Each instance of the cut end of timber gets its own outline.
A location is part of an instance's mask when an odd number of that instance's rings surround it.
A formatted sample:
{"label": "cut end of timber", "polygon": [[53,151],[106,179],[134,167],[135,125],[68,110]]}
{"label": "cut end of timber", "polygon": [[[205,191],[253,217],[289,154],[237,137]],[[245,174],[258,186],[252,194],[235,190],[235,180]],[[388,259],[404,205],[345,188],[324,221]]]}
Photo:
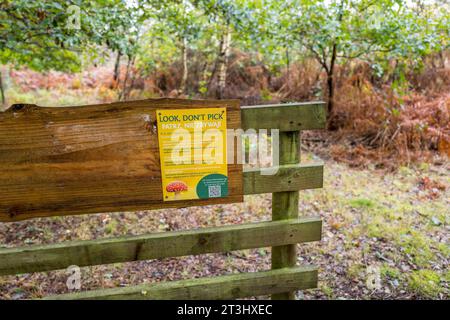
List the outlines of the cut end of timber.
{"label": "cut end of timber", "polygon": [[34,104],[14,104],[5,110],[5,112],[24,112],[38,108],[38,106]]}

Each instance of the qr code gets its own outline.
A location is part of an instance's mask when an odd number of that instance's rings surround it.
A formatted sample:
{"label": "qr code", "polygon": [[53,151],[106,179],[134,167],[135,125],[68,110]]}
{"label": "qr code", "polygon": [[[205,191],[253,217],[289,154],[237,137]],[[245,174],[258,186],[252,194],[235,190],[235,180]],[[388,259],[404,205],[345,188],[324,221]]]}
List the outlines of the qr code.
{"label": "qr code", "polygon": [[208,194],[210,198],[219,197],[221,196],[221,186],[219,185],[212,185],[208,186]]}

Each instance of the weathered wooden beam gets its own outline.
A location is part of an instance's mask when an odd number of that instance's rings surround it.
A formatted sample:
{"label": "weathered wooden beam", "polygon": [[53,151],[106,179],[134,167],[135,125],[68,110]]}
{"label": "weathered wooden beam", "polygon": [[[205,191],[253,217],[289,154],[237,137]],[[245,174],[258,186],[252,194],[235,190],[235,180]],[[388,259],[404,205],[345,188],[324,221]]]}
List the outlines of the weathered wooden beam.
{"label": "weathered wooden beam", "polygon": [[295,191],[308,189],[323,188],[323,164],[319,163],[312,164],[302,164],[282,165],[270,168],[276,170],[276,174],[270,175],[261,174],[261,169],[244,169],[243,178],[243,189],[245,195],[254,194],[280,192]]}
{"label": "weathered wooden beam", "polygon": [[296,103],[286,104],[251,106],[245,106],[241,107],[241,117],[242,125],[244,130],[251,129],[278,129],[281,131],[294,131],[320,129],[324,129],[326,124],[326,106],[324,102],[320,101],[316,102]]}
{"label": "weathered wooden beam", "polygon": [[[0,222],[15,221],[39,217],[122,211],[131,211],[228,203],[242,201],[242,165],[229,163],[229,197],[203,200],[164,202],[162,198],[161,181],[157,143],[157,135],[153,129],[156,117],[155,112],[156,108],[182,108],[227,106],[229,128],[278,129],[282,131],[302,130],[324,128],[325,106],[322,102],[244,107],[240,111],[237,100],[203,101],[172,99],[156,99],[77,107],[48,108],[32,105],[15,105],[0,114]],[[254,189],[249,193],[256,193],[265,184],[256,184],[255,172],[251,178],[244,181]],[[277,182],[277,177],[272,177],[271,183]],[[271,178],[261,177],[262,182]],[[310,181],[318,184],[318,180]],[[308,187],[304,184],[300,189]],[[307,181],[302,178],[298,181]]]}
{"label": "weathered wooden beam", "polygon": [[134,101],[78,107],[49,108],[32,105],[15,105],[4,112],[0,112],[0,221],[17,221],[31,218],[53,216],[108,212],[146,210],[167,208],[243,202],[242,181],[242,165],[235,163],[228,164],[229,185],[227,197],[182,201],[163,201],[160,162],[157,131],[155,130],[157,109],[183,109],[215,107],[227,107],[227,129],[237,129],[241,127],[239,101],[235,100],[212,101],[172,99],[149,99],[138,101]]}
{"label": "weathered wooden beam", "polygon": [[[298,217],[298,213],[299,191],[284,191],[282,192],[274,192],[272,196],[272,220],[276,221],[288,219],[293,219]],[[280,136],[280,163],[284,165],[296,165],[300,160],[300,135],[299,131],[294,131],[292,132],[283,132]],[[288,245],[278,246],[272,246],[272,269],[275,269],[289,267],[295,267],[297,258],[296,247],[293,243]],[[291,299],[291,300],[295,299],[295,291],[290,291],[286,290],[285,292],[272,295],[272,299]]]}
{"label": "weathered wooden beam", "polygon": [[[323,187],[323,163],[315,163],[311,164],[281,165],[270,169],[274,169],[276,173],[272,175],[267,175],[261,174],[261,169],[244,169],[243,176],[243,193],[246,195],[266,193],[312,189]],[[187,207],[190,204],[185,203]],[[8,221],[5,217],[3,220]],[[196,205],[195,201],[192,205]],[[18,216],[16,220],[20,220]],[[0,221],[2,221],[1,216]]]}
{"label": "weathered wooden beam", "polygon": [[62,269],[72,265],[86,266],[161,258],[229,251],[298,243],[321,240],[321,220],[317,218],[306,218],[274,222],[266,222],[218,227],[194,230],[156,233],[137,236],[130,236],[97,240],[77,241],[58,244],[44,245],[15,248],[0,249],[0,275],[17,274]]}
{"label": "weathered wooden beam", "polygon": [[121,300],[125,299],[134,300],[192,300],[209,299],[213,300],[224,299],[234,299],[254,296],[258,296],[283,292],[287,290],[301,290],[317,287],[317,268],[314,266],[302,266],[304,267],[288,268],[259,272],[228,275],[216,277],[166,282],[129,287],[98,290],[46,297],[47,300],[83,300],[108,299]]}

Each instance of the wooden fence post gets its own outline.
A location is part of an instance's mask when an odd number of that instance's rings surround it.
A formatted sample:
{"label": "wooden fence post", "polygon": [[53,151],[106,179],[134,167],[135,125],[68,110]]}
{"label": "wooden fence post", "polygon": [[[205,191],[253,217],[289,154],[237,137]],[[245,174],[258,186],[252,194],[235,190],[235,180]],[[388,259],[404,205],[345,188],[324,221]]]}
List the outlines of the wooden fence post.
{"label": "wooden fence post", "polygon": [[[277,192],[272,194],[272,221],[297,218],[298,214],[299,191],[289,191],[287,192]],[[289,131],[287,132],[280,132],[279,139],[279,157],[280,165],[287,164],[295,164],[300,162],[300,131]],[[296,251],[296,244],[290,245],[272,247],[272,269],[276,269],[295,266],[297,258]],[[282,293],[273,294],[272,299],[277,300],[281,299],[286,300],[295,300],[295,291]]]}

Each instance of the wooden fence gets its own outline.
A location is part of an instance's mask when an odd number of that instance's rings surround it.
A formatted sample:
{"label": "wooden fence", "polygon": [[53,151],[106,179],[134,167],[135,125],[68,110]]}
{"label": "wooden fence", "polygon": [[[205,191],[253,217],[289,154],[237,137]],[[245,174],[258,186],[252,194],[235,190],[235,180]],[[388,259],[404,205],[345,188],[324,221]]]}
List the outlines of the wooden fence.
{"label": "wooden fence", "polygon": [[[244,170],[242,177],[242,192],[246,195],[266,193],[272,193],[272,221],[256,223],[160,233],[82,241],[75,241],[57,244],[0,249],[0,275],[7,275],[63,269],[73,265],[88,266],[200,254],[224,252],[251,248],[272,247],[272,270],[259,272],[227,275],[216,277],[167,282],[128,287],[79,292],[47,297],[49,299],[230,299],[271,294],[273,299],[295,299],[295,291],[316,287],[318,272],[316,266],[297,266],[296,244],[321,240],[321,219],[311,217],[299,217],[299,190],[321,188],[323,184],[323,164],[300,164],[300,131],[325,128],[325,105],[321,102],[244,107],[240,108],[242,129],[280,129],[280,164],[276,175],[261,175],[259,169]],[[0,142],[7,141],[7,130],[0,129]],[[0,143],[0,166],[2,159],[1,153],[7,148]],[[15,221],[14,216],[5,216],[3,221]],[[2,200],[0,196],[0,208]]]}

